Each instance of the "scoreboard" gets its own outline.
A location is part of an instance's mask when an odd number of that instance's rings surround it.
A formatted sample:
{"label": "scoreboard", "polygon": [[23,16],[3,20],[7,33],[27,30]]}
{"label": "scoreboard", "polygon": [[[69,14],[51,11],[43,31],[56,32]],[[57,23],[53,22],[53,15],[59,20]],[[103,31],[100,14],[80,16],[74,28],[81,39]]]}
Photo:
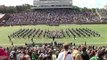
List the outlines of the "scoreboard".
{"label": "scoreboard", "polygon": [[34,8],[71,8],[72,6],[72,0],[34,0],[33,2]]}
{"label": "scoreboard", "polygon": [[41,1],[72,1],[70,0],[38,0]]}

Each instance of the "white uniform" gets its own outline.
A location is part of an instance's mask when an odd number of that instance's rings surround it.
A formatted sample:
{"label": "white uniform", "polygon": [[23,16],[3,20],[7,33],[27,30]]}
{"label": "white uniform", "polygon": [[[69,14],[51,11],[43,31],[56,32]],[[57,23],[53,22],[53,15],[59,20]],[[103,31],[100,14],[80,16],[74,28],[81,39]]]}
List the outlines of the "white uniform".
{"label": "white uniform", "polygon": [[[62,53],[59,53],[58,58],[57,60],[64,60],[64,52],[60,52]],[[72,60],[72,56],[73,55],[69,54],[66,56],[66,60]]]}

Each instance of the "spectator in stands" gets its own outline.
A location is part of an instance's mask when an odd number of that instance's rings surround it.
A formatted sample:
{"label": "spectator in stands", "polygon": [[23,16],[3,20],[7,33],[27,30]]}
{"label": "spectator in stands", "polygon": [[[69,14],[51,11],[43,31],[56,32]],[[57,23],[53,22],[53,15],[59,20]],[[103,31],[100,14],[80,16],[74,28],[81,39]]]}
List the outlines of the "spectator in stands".
{"label": "spectator in stands", "polygon": [[75,49],[73,49],[72,55],[74,60],[82,60],[81,54],[79,50]]}
{"label": "spectator in stands", "polygon": [[17,56],[17,60],[22,60],[24,58],[24,54],[22,50],[20,50]]}
{"label": "spectator in stands", "polygon": [[90,57],[89,56],[86,50],[88,48],[84,45],[81,45],[81,56],[83,60],[89,60]]}
{"label": "spectator in stands", "polygon": [[7,53],[4,49],[5,48],[0,47],[0,60],[10,60],[10,59]]}
{"label": "spectator in stands", "polygon": [[105,52],[104,50],[98,50],[98,51],[95,56],[94,55],[91,59],[90,57],[90,60],[104,60],[104,57],[103,59]]}
{"label": "spectator in stands", "polygon": [[58,60],[73,60],[73,56],[71,54],[68,50],[69,48],[69,44],[65,43],[63,46],[63,52],[60,52],[58,56]]}
{"label": "spectator in stands", "polygon": [[24,58],[27,60],[31,60],[29,55],[29,51],[26,49],[25,51]]}

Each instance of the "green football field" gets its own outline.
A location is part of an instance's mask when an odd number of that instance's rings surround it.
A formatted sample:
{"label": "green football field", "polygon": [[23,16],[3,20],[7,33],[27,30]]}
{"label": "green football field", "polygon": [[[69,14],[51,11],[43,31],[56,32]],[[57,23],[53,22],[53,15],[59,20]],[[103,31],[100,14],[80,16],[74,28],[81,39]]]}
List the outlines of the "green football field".
{"label": "green football field", "polygon": [[[101,37],[90,37],[84,38],[86,37],[80,37],[76,38],[76,41],[73,37],[69,37],[58,39],[56,39],[54,40],[61,43],[66,42],[70,43],[70,42],[78,44],[83,44],[81,43],[87,42],[87,44],[92,45],[100,45],[98,46],[103,45],[107,45],[107,24],[98,24],[84,25],[77,25],[73,24],[75,25],[65,25],[55,26],[41,25],[34,25],[20,26],[5,26],[7,27],[1,26],[0,29],[0,45],[3,46],[11,46],[11,43],[9,42],[8,35],[12,34],[12,33],[17,31],[22,28],[23,29],[33,29],[37,28],[35,29],[50,30],[58,30],[70,28],[88,28],[97,32],[100,33]],[[16,38],[11,40],[15,43],[13,44],[19,46],[20,45],[24,45],[26,43],[31,43],[31,39],[27,38],[23,39],[23,38],[20,39]],[[35,38],[34,41],[36,43],[47,43],[52,42],[52,39],[40,37],[41,38]]]}

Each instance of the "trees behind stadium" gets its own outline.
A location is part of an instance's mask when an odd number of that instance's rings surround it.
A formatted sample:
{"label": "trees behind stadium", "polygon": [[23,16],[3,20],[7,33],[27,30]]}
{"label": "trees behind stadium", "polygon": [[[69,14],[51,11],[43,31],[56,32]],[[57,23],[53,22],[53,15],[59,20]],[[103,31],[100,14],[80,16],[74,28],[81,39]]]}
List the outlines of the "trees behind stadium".
{"label": "trees behind stadium", "polygon": [[31,5],[27,4],[22,4],[24,5],[13,6],[9,6],[1,5],[0,8],[0,13],[14,13],[24,11],[28,11],[30,9]]}

